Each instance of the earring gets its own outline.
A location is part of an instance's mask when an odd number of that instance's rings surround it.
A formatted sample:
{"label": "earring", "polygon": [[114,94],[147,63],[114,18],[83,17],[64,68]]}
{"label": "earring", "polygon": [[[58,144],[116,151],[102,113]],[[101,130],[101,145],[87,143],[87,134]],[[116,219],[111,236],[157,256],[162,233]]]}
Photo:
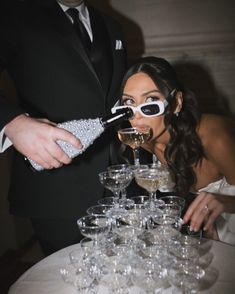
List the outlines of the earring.
{"label": "earring", "polygon": [[179,116],[179,112],[176,112],[175,115],[177,118]]}

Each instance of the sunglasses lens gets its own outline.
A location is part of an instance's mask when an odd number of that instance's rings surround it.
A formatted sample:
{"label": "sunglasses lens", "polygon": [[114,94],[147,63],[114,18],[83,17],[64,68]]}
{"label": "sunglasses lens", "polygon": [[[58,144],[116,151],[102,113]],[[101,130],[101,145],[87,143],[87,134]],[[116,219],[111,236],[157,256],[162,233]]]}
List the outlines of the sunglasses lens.
{"label": "sunglasses lens", "polygon": [[145,105],[141,107],[141,111],[144,112],[142,113],[148,116],[155,115],[159,113],[160,111],[160,109],[158,105],[156,104],[148,104],[150,105]]}

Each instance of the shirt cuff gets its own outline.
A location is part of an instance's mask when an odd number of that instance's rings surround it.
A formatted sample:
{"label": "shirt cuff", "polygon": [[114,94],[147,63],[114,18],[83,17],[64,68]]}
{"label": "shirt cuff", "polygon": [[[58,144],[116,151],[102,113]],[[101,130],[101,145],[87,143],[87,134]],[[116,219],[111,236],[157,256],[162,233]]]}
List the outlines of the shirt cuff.
{"label": "shirt cuff", "polygon": [[5,127],[1,130],[0,135],[0,153],[2,153],[9,148],[9,147],[13,145],[9,138],[7,137],[6,136],[4,132],[5,131]]}

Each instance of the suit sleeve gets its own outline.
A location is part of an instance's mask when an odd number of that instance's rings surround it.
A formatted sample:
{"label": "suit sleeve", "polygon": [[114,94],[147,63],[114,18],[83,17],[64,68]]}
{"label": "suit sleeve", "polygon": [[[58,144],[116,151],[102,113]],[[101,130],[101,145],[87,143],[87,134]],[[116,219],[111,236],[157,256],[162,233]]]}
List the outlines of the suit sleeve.
{"label": "suit sleeve", "polygon": [[[9,9],[10,4],[3,4],[8,1],[3,1],[0,5],[0,82],[1,82],[2,73],[5,69],[11,77],[10,67],[13,63],[15,54],[17,54],[17,46],[18,38],[17,25],[17,21],[15,21],[14,14],[11,9]],[[4,126],[14,118],[20,114],[26,112],[17,105],[12,105],[7,99],[6,94],[3,90],[2,84],[0,83],[0,131],[4,128]]]}

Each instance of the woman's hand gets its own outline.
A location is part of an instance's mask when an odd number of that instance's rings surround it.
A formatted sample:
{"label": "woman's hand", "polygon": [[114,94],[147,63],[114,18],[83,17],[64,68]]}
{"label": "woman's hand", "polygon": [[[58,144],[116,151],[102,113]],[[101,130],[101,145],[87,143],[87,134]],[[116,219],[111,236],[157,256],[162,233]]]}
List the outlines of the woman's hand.
{"label": "woman's hand", "polygon": [[56,127],[56,124],[51,122],[46,119],[36,119],[29,117],[25,115],[19,115],[9,123],[6,125],[5,132],[6,136],[10,139],[16,149],[25,156],[29,158],[37,163],[46,169],[58,168],[64,164],[68,164],[71,162],[71,158],[62,150],[56,142],[58,140],[66,141],[73,145],[75,148],[80,149],[81,145],[80,141],[71,133],[63,129]]}
{"label": "woman's hand", "polygon": [[183,218],[185,224],[186,223],[190,222],[190,229],[193,231],[198,231],[203,224],[203,230],[208,232],[212,232],[214,235],[214,224],[217,218],[224,212],[235,213],[235,197],[226,195],[207,193],[209,192],[200,192],[198,195],[190,205],[185,214]]}

